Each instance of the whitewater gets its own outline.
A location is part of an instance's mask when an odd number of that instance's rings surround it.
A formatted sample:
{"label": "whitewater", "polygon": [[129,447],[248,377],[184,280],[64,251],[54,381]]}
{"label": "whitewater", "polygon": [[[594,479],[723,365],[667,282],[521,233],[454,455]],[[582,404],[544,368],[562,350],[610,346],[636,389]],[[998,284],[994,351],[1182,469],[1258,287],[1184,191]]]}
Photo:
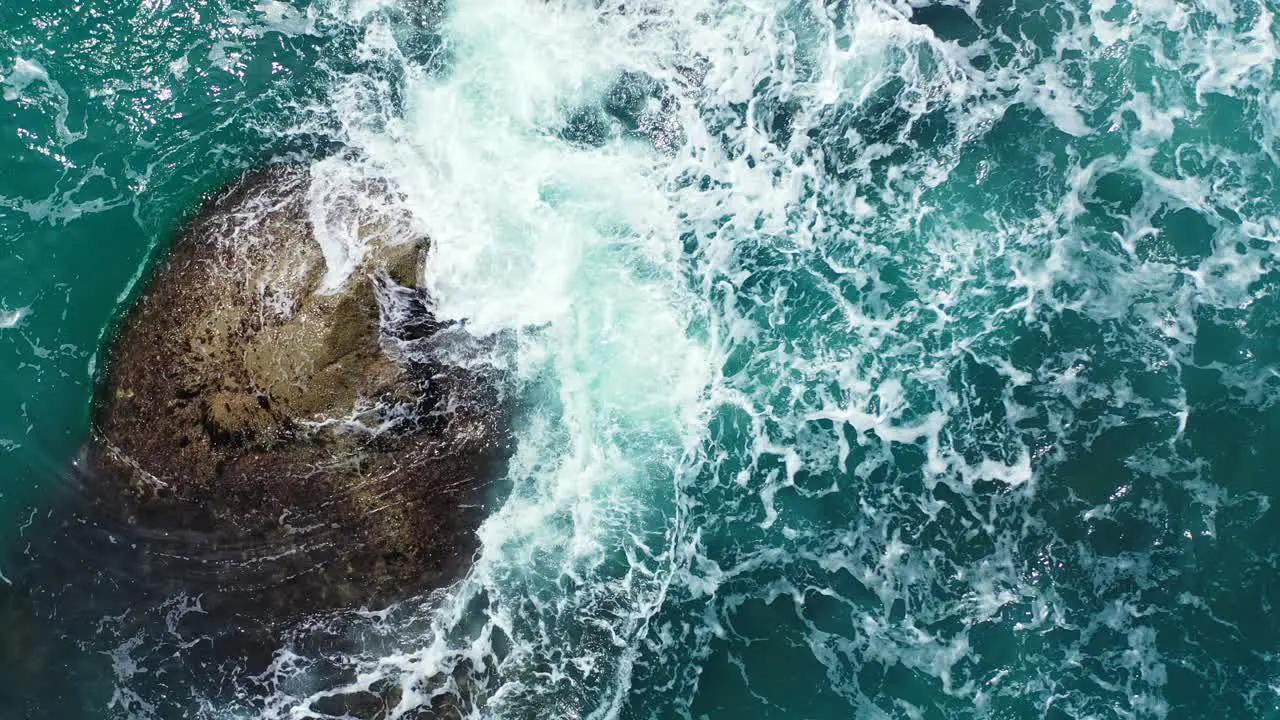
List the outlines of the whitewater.
{"label": "whitewater", "polygon": [[[232,658],[175,682],[165,670],[201,649],[200,598],[180,595],[136,612],[156,619],[164,633],[104,617],[95,640],[112,664],[110,718],[1196,718],[1280,718],[1280,539],[1275,535],[1280,416],[1280,9],[1272,1],[908,2],[829,0],[331,0],[311,3],[266,2],[225,16],[248,37],[351,37],[343,56],[319,55],[323,91],[289,104],[288,123],[265,126],[273,138],[323,137],[330,151],[311,158],[311,212],[334,288],[358,267],[367,248],[327,210],[376,178],[431,238],[424,271],[437,315],[489,350],[460,342],[454,362],[487,364],[513,380],[517,450],[472,570],[454,586],[397,605],[322,616],[291,628],[269,667],[247,667]],[[0,68],[6,99],[39,93],[69,143],[67,94],[41,66],[20,58]],[[0,290],[0,331],[17,335],[41,315]],[[69,208],[10,203],[8,209],[44,219]],[[234,66],[236,38],[207,60]],[[352,698],[373,698],[376,714],[354,714]]]}

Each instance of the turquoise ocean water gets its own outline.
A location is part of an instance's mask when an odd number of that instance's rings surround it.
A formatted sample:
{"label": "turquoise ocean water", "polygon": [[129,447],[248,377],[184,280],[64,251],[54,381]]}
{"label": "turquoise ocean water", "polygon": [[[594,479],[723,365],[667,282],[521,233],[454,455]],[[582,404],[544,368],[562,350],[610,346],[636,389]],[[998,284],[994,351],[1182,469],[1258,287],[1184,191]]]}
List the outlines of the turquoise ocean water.
{"label": "turquoise ocean water", "polygon": [[[957,0],[931,3],[870,0],[291,0],[2,0],[0,13],[0,629],[0,718],[343,718],[337,695],[399,687],[380,717],[423,717],[433,703],[474,718],[1280,718],[1280,235],[1280,7],[1272,0]],[[98,353],[111,325],[201,195],[248,169],[279,160],[312,164],[314,203],[369,176],[390,180],[433,237],[426,273],[441,316],[514,343],[493,359],[518,387],[518,451],[509,473],[512,494],[482,530],[483,550],[469,576],[450,589],[394,608],[324,617],[285,630],[272,662],[257,665],[227,649],[211,660],[198,598],[180,593],[123,606],[85,607],[44,539],[68,493],[67,470],[86,437]],[[321,228],[330,258],[360,251],[339,229]]]}

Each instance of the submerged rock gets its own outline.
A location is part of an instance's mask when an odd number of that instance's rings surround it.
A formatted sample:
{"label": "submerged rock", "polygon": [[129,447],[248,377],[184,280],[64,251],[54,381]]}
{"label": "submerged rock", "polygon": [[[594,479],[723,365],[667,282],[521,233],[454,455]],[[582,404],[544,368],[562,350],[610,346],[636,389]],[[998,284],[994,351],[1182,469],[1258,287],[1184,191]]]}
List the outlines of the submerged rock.
{"label": "submerged rock", "polygon": [[[338,204],[327,209],[368,248],[365,259],[341,286],[328,289],[327,264],[308,213],[310,177],[306,168],[278,165],[250,174],[209,200],[178,240],[146,290],[125,316],[110,346],[94,411],[95,436],[80,463],[101,525],[131,543],[146,538],[132,568],[160,593],[216,591],[217,601],[273,620],[329,609],[382,605],[448,583],[465,570],[478,546],[475,531],[510,452],[507,419],[493,373],[438,359],[460,331],[444,328],[432,318],[418,275],[426,247],[408,219],[385,208]],[[386,198],[385,188],[368,187],[367,198]]]}

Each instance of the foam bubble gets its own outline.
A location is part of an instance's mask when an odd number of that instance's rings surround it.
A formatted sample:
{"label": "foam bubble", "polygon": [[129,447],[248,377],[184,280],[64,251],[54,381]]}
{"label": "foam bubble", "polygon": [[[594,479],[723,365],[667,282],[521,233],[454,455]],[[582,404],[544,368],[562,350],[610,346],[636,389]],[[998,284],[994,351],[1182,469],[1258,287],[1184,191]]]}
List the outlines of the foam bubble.
{"label": "foam bubble", "polygon": [[13,310],[4,309],[0,309],[0,330],[7,329],[17,328],[29,314],[29,308],[24,307]]}
{"label": "foam bubble", "polygon": [[4,88],[2,96],[6,101],[15,102],[25,99],[34,99],[39,96],[34,86],[43,85],[47,94],[51,96],[55,106],[54,123],[58,137],[64,148],[83,138],[84,132],[72,132],[67,125],[70,112],[70,100],[64,89],[39,62],[18,56],[14,60],[13,66],[0,79],[0,85]]}
{"label": "foam bubble", "polygon": [[49,73],[37,62],[18,57],[14,61],[13,67],[0,79],[0,83],[4,86],[3,98],[11,102],[18,100],[29,86],[35,83],[50,83]]}

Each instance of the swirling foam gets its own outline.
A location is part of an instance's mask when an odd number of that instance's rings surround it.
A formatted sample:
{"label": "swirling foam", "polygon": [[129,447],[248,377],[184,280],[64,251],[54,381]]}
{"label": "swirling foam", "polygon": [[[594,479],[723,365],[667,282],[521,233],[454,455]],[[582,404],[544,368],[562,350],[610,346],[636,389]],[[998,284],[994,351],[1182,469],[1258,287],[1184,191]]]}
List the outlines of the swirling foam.
{"label": "swirling foam", "polygon": [[[1227,715],[1260,716],[1277,707],[1267,573],[1279,548],[1257,532],[1270,516],[1265,457],[1246,469],[1214,426],[1233,427],[1243,443],[1275,412],[1275,239],[1280,233],[1275,16],[1265,4],[1061,3],[1033,12],[1001,3],[914,9],[904,3],[567,2],[457,2],[443,15],[384,2],[330,8],[359,31],[359,72],[336,72],[323,118],[353,152],[323,164],[332,183],[388,177],[434,240],[426,271],[441,314],[504,348],[489,359],[518,379],[522,412],[510,499],[483,528],[484,550],[468,579],[421,603],[307,626],[251,688],[268,687],[267,717],[316,716],[334,695],[398,686],[392,717],[442,703],[469,717],[948,716],[1164,717],[1208,701]],[[338,234],[325,237],[337,278],[361,252]],[[355,653],[306,651],[324,634],[357,639]]]}

